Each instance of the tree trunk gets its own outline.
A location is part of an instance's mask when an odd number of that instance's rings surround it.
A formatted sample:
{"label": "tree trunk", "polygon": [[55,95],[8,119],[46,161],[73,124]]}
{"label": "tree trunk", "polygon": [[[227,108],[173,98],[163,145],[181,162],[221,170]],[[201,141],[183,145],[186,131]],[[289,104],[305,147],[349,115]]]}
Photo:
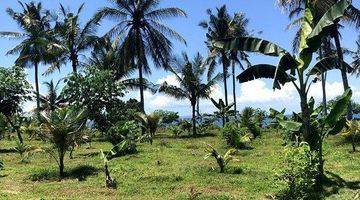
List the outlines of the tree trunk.
{"label": "tree trunk", "polygon": [[78,58],[78,57],[75,53],[71,53],[71,57],[72,65],[73,73],[77,73]]}
{"label": "tree trunk", "polygon": [[[343,64],[344,59],[343,58],[343,52],[341,46],[338,30],[337,28],[333,36],[334,38],[336,47],[339,60],[339,65],[341,69],[341,73],[344,89],[345,90],[349,89],[350,87],[348,81],[347,74],[347,70]],[[353,116],[352,115],[352,107],[351,103],[349,103],[347,115],[347,119],[350,120],[351,120]]]}
{"label": "tree trunk", "polygon": [[222,116],[222,126],[224,127],[226,123],[226,117],[224,116]]}
{"label": "tree trunk", "polygon": [[[326,72],[322,72],[324,73],[321,73],[322,89],[323,99],[323,112],[324,116],[327,116],[327,105],[326,88]],[[323,53],[321,48],[319,50],[319,54],[321,60],[323,57]]]}
{"label": "tree trunk", "polygon": [[236,98],[236,82],[235,67],[235,61],[233,61],[232,65],[232,69],[233,85],[233,95],[234,107],[235,119],[237,119],[237,113]]}
{"label": "tree trunk", "polygon": [[307,100],[307,97],[302,95],[301,100],[302,122],[303,120],[303,136],[304,140],[308,143],[311,149],[312,150],[316,150],[316,146],[312,136],[311,134],[311,130],[310,113],[309,108]]}
{"label": "tree trunk", "polygon": [[194,104],[192,101],[192,129],[194,137],[196,134],[197,136],[196,125],[196,111],[195,107],[196,105],[196,101]]}
{"label": "tree trunk", "polygon": [[60,178],[63,178],[65,174],[64,173],[64,154],[62,153],[58,154],[60,155],[59,160],[59,173],[60,171],[59,175],[60,173]]}
{"label": "tree trunk", "polygon": [[[225,105],[228,106],[228,98],[227,83],[227,78],[228,68],[227,64],[224,60],[224,58],[223,61],[223,73],[224,77],[223,78],[224,84],[225,100]],[[223,58],[225,57],[227,56],[224,53],[222,56]]]}
{"label": "tree trunk", "polygon": [[198,97],[197,102],[197,106],[196,104],[197,108],[197,110],[196,108],[197,112],[197,116],[200,117],[200,100]]}
{"label": "tree trunk", "polygon": [[323,180],[324,174],[324,166],[323,153],[323,149],[322,144],[323,146],[322,142],[323,144],[322,137],[319,141],[319,164],[318,169],[319,167],[318,171],[319,169],[319,177],[317,178],[318,182],[321,182]]}
{"label": "tree trunk", "polygon": [[9,116],[6,116],[6,118],[8,122],[13,128],[16,132],[20,143],[23,144],[23,139],[20,131],[19,128],[14,125],[11,120]]}
{"label": "tree trunk", "polygon": [[356,147],[355,136],[353,132],[351,136],[351,140],[352,148],[353,152],[356,152]]}
{"label": "tree trunk", "polygon": [[38,64],[40,63],[36,62],[34,63],[35,71],[35,81],[36,95],[37,111],[38,114],[40,110],[40,99],[39,86],[38,71]]}

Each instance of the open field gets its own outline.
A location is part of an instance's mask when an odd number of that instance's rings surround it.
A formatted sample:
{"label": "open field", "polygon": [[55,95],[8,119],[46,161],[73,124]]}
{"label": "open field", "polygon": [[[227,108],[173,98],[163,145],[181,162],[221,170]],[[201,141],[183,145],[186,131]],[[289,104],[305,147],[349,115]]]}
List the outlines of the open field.
{"label": "open field", "polygon": [[[173,138],[165,134],[159,135],[152,146],[146,143],[139,144],[139,153],[114,159],[110,163],[111,175],[117,179],[119,187],[115,190],[107,189],[105,185],[104,174],[102,170],[102,162],[98,155],[99,149],[107,150],[112,146],[108,143],[100,142],[93,142],[92,147],[83,146],[75,150],[73,160],[66,156],[65,167],[66,165],[67,178],[61,181],[57,180],[57,164],[44,153],[38,153],[32,156],[29,163],[20,163],[19,155],[10,150],[15,145],[14,141],[0,140],[0,156],[5,164],[5,170],[1,172],[0,185],[0,199],[153,199],[189,199],[196,196],[200,199],[268,199],[283,187],[277,179],[276,175],[281,167],[283,150],[282,139],[276,134],[272,132],[266,132],[262,137],[251,144],[252,149],[241,150],[236,157],[240,161],[231,163],[224,174],[220,174],[214,159],[203,160],[205,153],[204,148],[205,144],[212,144],[223,153],[226,148],[220,136],[213,136],[194,138]],[[350,199],[359,198],[360,192],[360,153],[349,153],[350,144],[342,144],[339,135],[328,139],[325,145],[325,168],[327,176],[334,182],[327,184],[322,192],[326,199]],[[31,145],[43,145],[38,142],[32,142]]]}

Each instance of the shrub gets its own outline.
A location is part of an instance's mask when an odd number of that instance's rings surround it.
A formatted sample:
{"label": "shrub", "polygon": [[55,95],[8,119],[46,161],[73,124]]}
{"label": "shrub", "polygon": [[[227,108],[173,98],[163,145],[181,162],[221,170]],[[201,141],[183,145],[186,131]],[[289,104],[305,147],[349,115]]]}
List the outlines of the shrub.
{"label": "shrub", "polygon": [[360,142],[360,121],[352,120],[351,121],[347,121],[347,127],[343,130],[341,134],[344,138],[346,142],[351,142],[354,153],[356,150],[356,143]]}
{"label": "shrub", "polygon": [[277,195],[279,199],[313,199],[315,182],[318,174],[318,159],[316,154],[310,150],[308,143],[303,142],[297,147],[287,146],[285,149],[285,158],[284,162],[283,169],[279,177],[287,186],[284,190],[280,191]]}
{"label": "shrub", "polygon": [[162,123],[168,125],[166,124],[171,124],[179,120],[179,116],[177,112],[168,111],[164,110],[158,110],[154,111],[154,114],[158,115],[162,117]]}
{"label": "shrub", "polygon": [[114,147],[116,150],[117,145],[123,142],[124,142],[125,147],[121,149],[117,149],[117,153],[120,154],[129,154],[134,153],[137,151],[136,147],[136,143],[138,139],[140,132],[140,128],[135,121],[120,121],[109,129],[107,132],[107,139]]}
{"label": "shrub", "polygon": [[223,135],[223,137],[226,141],[228,146],[235,148],[243,148],[247,145],[245,144],[250,141],[250,137],[248,133],[247,132],[246,128],[243,128],[238,125],[240,124],[234,123],[227,123],[223,129],[222,133]]}
{"label": "shrub", "polygon": [[173,125],[174,126],[170,126],[169,129],[172,135],[176,137],[179,137],[183,132],[183,131],[179,126]]}
{"label": "shrub", "polygon": [[184,130],[188,132],[189,134],[192,128],[192,125],[189,121],[185,120],[180,120],[178,124],[182,130]]}
{"label": "shrub", "polygon": [[260,126],[263,120],[263,115],[265,115],[265,114],[250,107],[245,107],[247,108],[244,108],[241,114],[240,123],[241,127],[246,127],[251,134],[252,134],[252,138],[256,138],[260,136],[261,132],[260,131]]}

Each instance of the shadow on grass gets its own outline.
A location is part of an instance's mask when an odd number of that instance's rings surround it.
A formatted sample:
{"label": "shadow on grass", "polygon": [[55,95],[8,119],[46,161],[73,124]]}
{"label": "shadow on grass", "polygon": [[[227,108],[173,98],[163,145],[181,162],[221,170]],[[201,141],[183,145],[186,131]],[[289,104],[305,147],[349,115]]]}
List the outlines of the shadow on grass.
{"label": "shadow on grass", "polygon": [[340,189],[345,188],[352,190],[359,190],[360,188],[360,180],[356,181],[347,181],[342,178],[338,175],[334,173],[327,171],[326,172],[327,176],[324,178],[323,183],[322,194],[327,197],[332,196],[330,195],[336,194],[338,193]]}
{"label": "shadow on grass", "polygon": [[[82,165],[71,169],[65,172],[65,177],[62,179],[76,179],[79,181],[85,181],[88,176],[95,175],[100,171],[100,169],[90,166],[86,165]],[[61,180],[59,176],[59,171],[54,169],[44,169],[30,175],[29,178],[32,181],[57,181]]]}
{"label": "shadow on grass", "polygon": [[5,153],[16,153],[16,150],[12,148],[8,149],[1,149],[0,147],[0,154]]}

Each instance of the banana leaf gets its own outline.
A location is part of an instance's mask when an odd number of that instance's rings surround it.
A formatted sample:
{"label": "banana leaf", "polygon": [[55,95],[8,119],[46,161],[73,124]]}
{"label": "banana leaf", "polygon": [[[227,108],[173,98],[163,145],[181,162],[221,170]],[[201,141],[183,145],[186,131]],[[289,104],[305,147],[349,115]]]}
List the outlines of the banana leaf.
{"label": "banana leaf", "polygon": [[[341,69],[341,66],[339,65],[339,61],[338,57],[328,57],[324,58],[317,63],[316,63],[314,67],[310,69],[309,74],[309,75],[313,75],[320,74],[326,72],[330,70],[337,69]],[[346,69],[348,73],[351,73],[353,70],[353,68],[347,63],[343,61],[343,65]]]}
{"label": "banana leaf", "polygon": [[336,124],[339,119],[346,111],[351,100],[352,95],[352,91],[353,90],[349,89],[345,91],[343,95],[338,98],[335,102],[335,103],[328,116],[326,117],[325,122],[328,126],[332,127]]}
{"label": "banana leaf", "polygon": [[347,9],[351,4],[346,0],[341,0],[332,6],[323,16],[317,24],[307,39],[307,44],[308,46],[311,50],[313,52],[317,51],[321,44],[321,38],[325,35],[329,35],[329,34],[333,29],[336,25],[336,22],[341,18],[342,18]]}

